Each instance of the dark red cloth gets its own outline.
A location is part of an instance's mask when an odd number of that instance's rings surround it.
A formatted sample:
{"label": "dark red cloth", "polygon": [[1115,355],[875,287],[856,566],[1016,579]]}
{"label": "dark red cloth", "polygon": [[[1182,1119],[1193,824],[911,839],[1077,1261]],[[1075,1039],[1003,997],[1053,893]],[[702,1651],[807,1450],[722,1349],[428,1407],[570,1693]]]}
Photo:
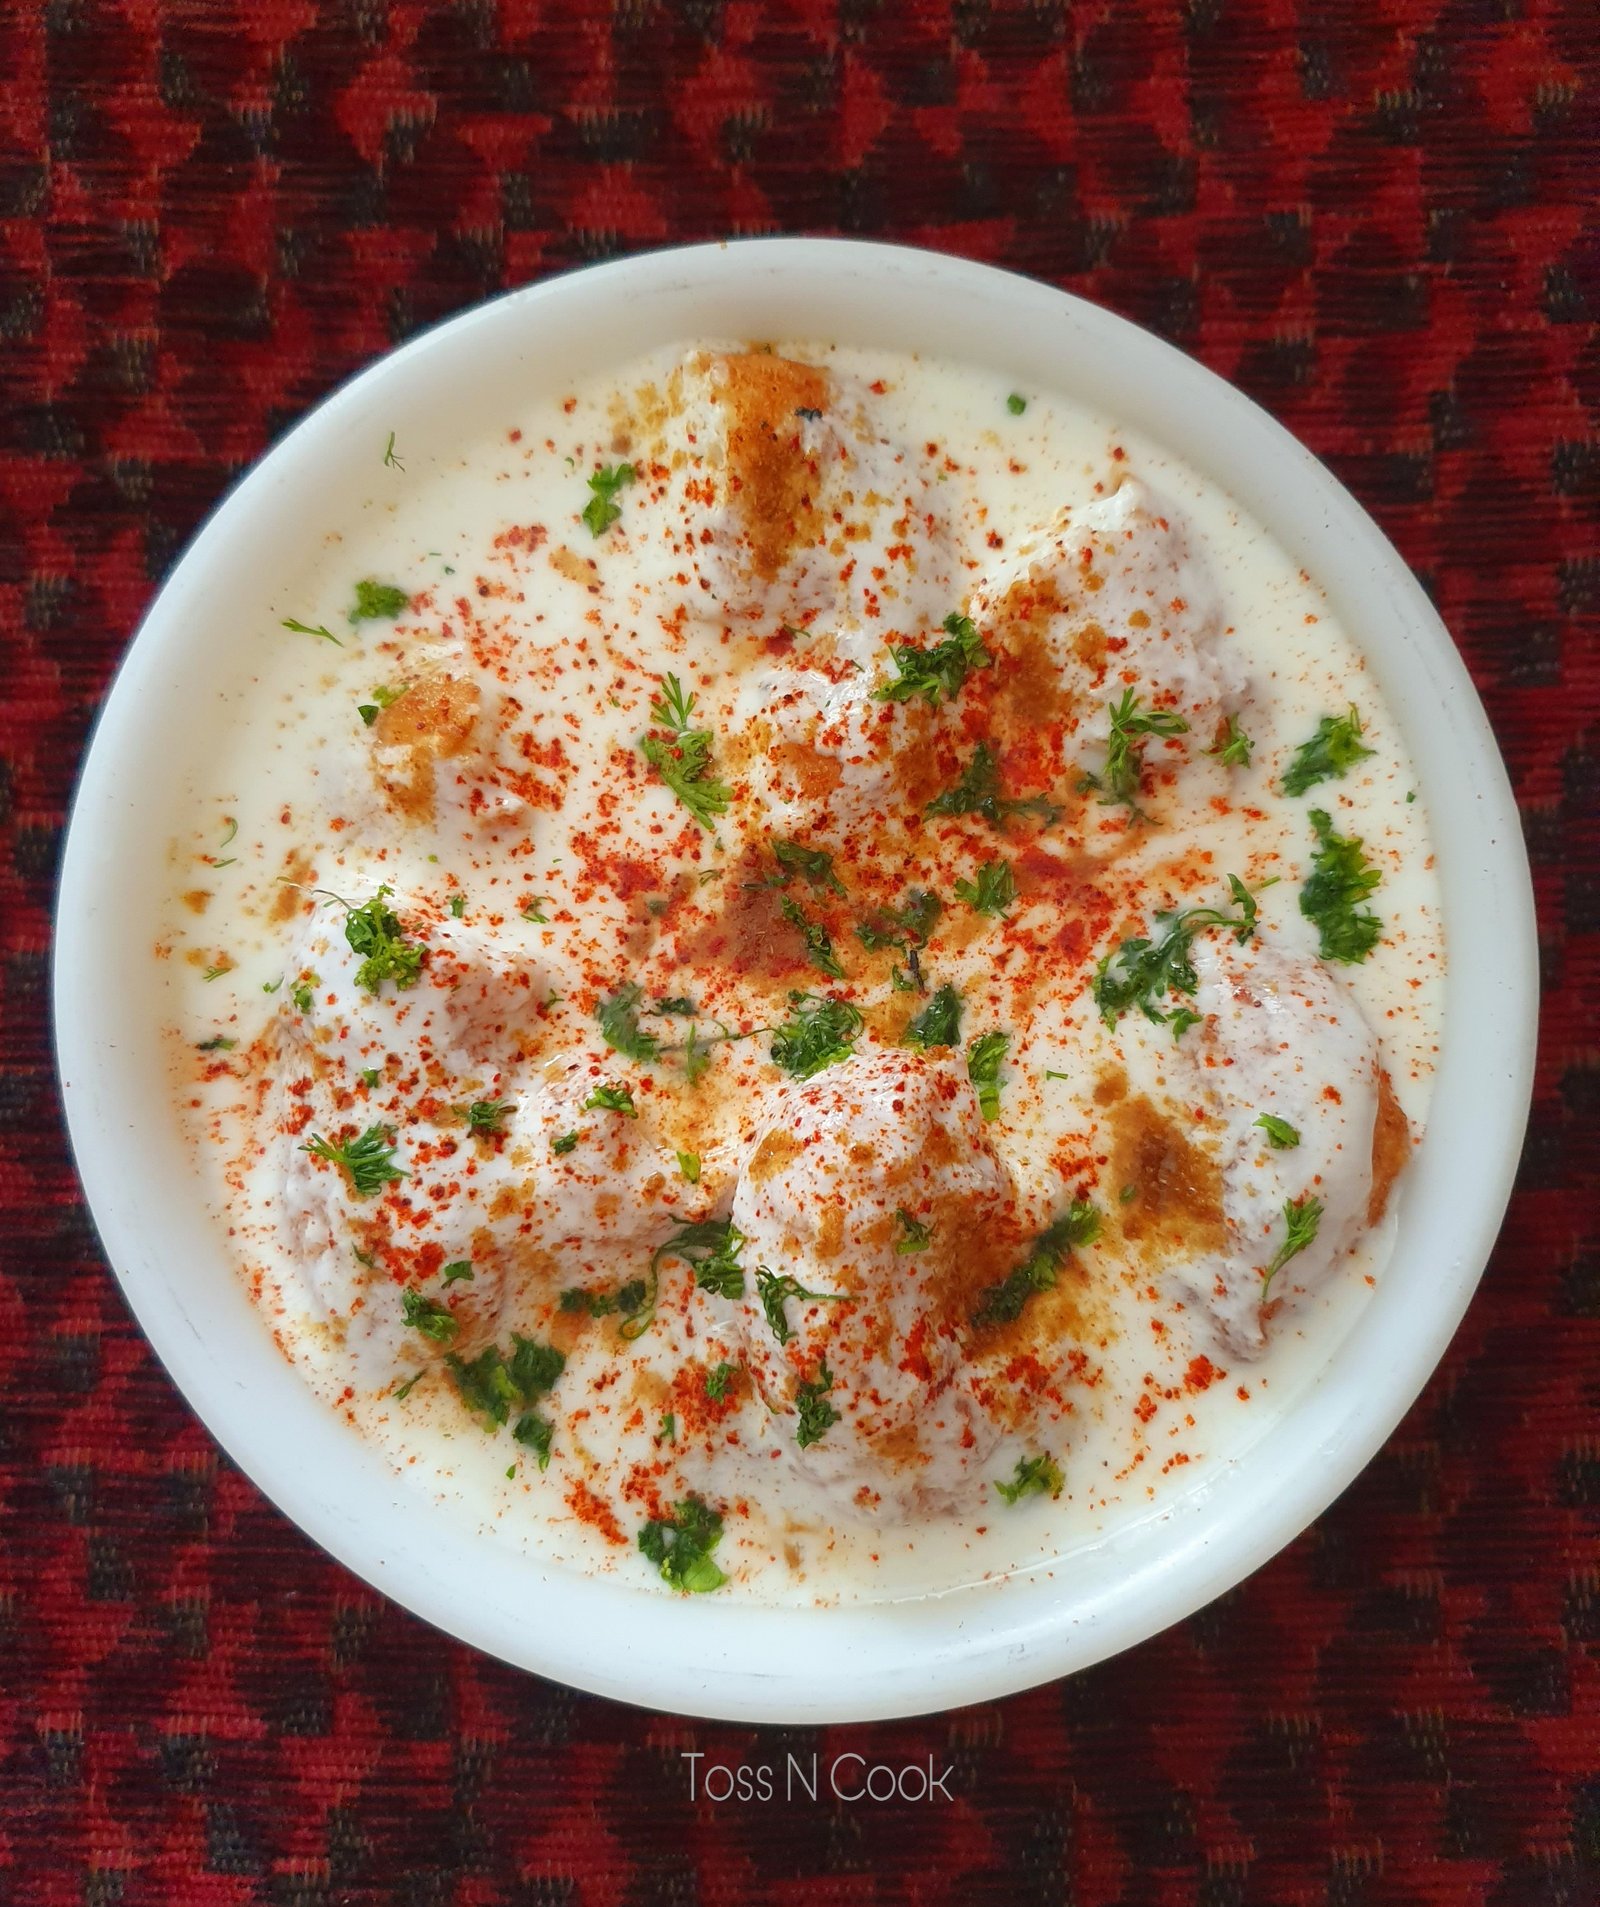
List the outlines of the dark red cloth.
{"label": "dark red cloth", "polygon": [[[371,1904],[1074,1902],[1077,1906],[1590,1907],[1600,1896],[1600,1263],[1595,1203],[1600,1089],[1600,548],[1600,240],[1595,0],[678,0],[21,0],[0,9],[0,872],[0,1899],[23,1907]],[[1462,1334],[1422,1400],[1360,1483],[1278,1561],[1199,1616],[1116,1662],[1015,1699],[939,1718],[860,1730],[751,1730],[656,1718],[540,1683],[439,1637],[330,1564],[217,1455],[131,1325],[82,1210],[60,1127],[45,1021],[50,908],[61,826],[97,698],[145,603],[233,474],[342,377],[424,323],[545,271],[672,240],[771,230],[882,234],[1001,262],[1086,294],[1160,331],[1260,398],[1348,481],[1421,574],[1470,662],[1509,760],[1534,858],[1548,993],[1531,1136],[1507,1230]],[[682,1750],[756,1761],[849,1748],[954,1767],[949,1805],[690,1804]]]}

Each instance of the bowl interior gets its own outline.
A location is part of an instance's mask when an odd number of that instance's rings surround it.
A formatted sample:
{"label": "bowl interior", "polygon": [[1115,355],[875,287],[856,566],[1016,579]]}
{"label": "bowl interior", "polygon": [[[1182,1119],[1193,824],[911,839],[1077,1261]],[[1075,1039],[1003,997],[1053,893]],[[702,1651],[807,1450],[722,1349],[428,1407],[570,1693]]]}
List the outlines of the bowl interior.
{"label": "bowl interior", "polygon": [[[1508,1198],[1531,1088],[1537,970],[1530,882],[1514,803],[1481,706],[1452,643],[1405,565],[1362,510],[1311,455],[1243,396],[1167,346],[1094,306],[985,267],[898,248],[812,240],[766,240],[655,254],[556,279],[467,312],[372,366],[308,417],[249,474],[204,527],[152,607],[109,695],[82,776],[64,858],[54,970],[58,1056],[74,1148],[96,1222],[135,1315],[180,1388],[228,1453],[285,1512],[353,1571],[440,1627],[517,1664],[616,1698],[687,1713],[763,1721],[848,1720],[909,1714],[998,1695],[1091,1663],[1177,1620],[1237,1581],[1303,1528],[1369,1460],[1436,1365],[1478,1280]],[[389,1466],[318,1403],[272,1345],[236,1279],[174,1116],[158,963],[128,955],[154,944],[170,879],[168,843],[184,826],[174,764],[226,704],[251,692],[250,638],[230,635],[230,603],[270,593],[361,480],[373,440],[492,425],[517,385],[566,383],[672,339],[697,336],[811,336],[977,362],[1142,428],[1232,493],[1325,588],[1404,730],[1433,821],[1449,949],[1444,1042],[1428,1135],[1410,1172],[1390,1270],[1319,1382],[1241,1463],[1128,1530],[1072,1553],[1071,1567],[913,1601],[820,1610],[703,1604],[547,1569],[442,1510],[426,1515]],[[608,1642],[625,1622],[635,1643],[622,1657]]]}

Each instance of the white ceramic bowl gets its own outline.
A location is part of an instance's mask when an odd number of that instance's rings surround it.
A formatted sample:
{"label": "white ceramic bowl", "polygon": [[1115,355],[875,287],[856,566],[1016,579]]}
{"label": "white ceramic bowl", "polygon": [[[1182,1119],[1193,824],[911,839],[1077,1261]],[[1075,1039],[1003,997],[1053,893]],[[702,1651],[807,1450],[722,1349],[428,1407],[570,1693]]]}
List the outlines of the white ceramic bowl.
{"label": "white ceramic bowl", "polygon": [[[71,1134],[95,1221],[135,1315],[178,1386],[227,1452],[284,1513],[359,1576],[439,1627],[513,1663],[630,1702],[712,1717],[788,1722],[892,1717],[994,1697],[1088,1665],[1157,1632],[1235,1584],[1304,1528],[1369,1461],[1433,1371],[1475,1288],[1507,1200],[1527,1114],[1537,1018],[1535,938],[1529,875],[1511,792],[1482,708],[1449,637],[1406,567],[1361,508],[1307,451],[1245,397],[1167,345],[1102,310],[1034,283],[942,256],[869,244],[781,239],[671,251],[587,269],[466,312],[375,364],[322,404],[253,469],[204,526],[148,613],[110,693],[83,771],[64,858],[55,964],[56,1041]],[[277,1352],[234,1276],[178,1126],[158,1027],[164,1012],[152,946],[170,883],[165,844],[184,829],[172,768],[250,662],[230,630],[229,604],[266,595],[359,490],[372,443],[495,422],[508,388],[568,383],[664,341],[697,335],[818,337],[982,362],[1025,387],[1056,390],[1157,438],[1233,494],[1326,589],[1344,627],[1363,634],[1372,671],[1405,732],[1435,831],[1449,954],[1444,1044],[1427,1136],[1408,1175],[1396,1250],[1376,1293],[1318,1383],[1245,1458],[1159,1515],[1074,1554],[1069,1568],[914,1601],[800,1611],[674,1597],[546,1568],[424,1503],[320,1403]]]}

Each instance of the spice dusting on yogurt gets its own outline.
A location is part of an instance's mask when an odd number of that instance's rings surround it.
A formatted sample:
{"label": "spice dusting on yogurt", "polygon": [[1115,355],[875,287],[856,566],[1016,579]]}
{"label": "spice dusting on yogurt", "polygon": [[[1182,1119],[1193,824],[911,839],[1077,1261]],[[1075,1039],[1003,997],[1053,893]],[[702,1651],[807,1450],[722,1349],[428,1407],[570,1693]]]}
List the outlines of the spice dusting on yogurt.
{"label": "spice dusting on yogurt", "polygon": [[674,1591],[809,1602],[903,1595],[1054,1564],[1233,1462],[1323,1370],[1379,1277],[1429,1105],[1444,971],[1438,890],[1413,771],[1359,647],[1380,632],[1341,629],[1314,582],[1197,472],[1107,420],[972,368],[822,345],[667,349],[572,391],[520,399],[492,441],[376,441],[365,498],[259,615],[259,675],[227,709],[192,841],[177,843],[170,937],[180,1088],[246,1283],[287,1358],[410,1482],[548,1560]]}

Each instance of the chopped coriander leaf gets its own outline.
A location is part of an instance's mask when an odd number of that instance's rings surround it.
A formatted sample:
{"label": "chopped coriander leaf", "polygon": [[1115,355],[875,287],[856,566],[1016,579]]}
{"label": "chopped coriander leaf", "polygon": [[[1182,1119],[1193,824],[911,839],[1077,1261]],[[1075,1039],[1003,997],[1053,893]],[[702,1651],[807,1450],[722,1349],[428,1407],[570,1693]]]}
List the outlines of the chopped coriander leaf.
{"label": "chopped coriander leaf", "polygon": [[596,1087],[591,1095],[583,1104],[584,1111],[593,1109],[616,1111],[629,1118],[637,1118],[637,1111],[630,1088],[603,1084]]}
{"label": "chopped coriander leaf", "polygon": [[1022,415],[1027,407],[1027,399],[1018,393],[1011,393],[1006,400],[1008,412],[1013,415]]}
{"label": "chopped coriander leaf", "polygon": [[953,985],[946,983],[935,992],[920,1013],[915,1016],[905,1029],[904,1043],[917,1045],[925,1050],[937,1047],[953,1047],[958,1044],[963,1006],[961,994]]}
{"label": "chopped coriander leaf", "polygon": [[315,1157],[338,1167],[347,1173],[354,1194],[361,1198],[380,1193],[387,1184],[401,1181],[410,1175],[393,1164],[396,1148],[394,1127],[379,1123],[370,1126],[357,1137],[335,1145],[316,1133],[300,1148]]}
{"label": "chopped coriander leaf", "polygon": [[1308,1248],[1316,1238],[1323,1210],[1320,1200],[1308,1194],[1298,1199],[1286,1201],[1283,1210],[1286,1227],[1285,1239],[1264,1273],[1261,1301],[1265,1304],[1270,1286],[1277,1273],[1289,1262]]}
{"label": "chopped coriander leaf", "polygon": [[656,999],[652,1010],[659,1015],[693,1017],[699,1010],[695,1002],[686,995]]}
{"label": "chopped coriander leaf", "polygon": [[835,1382],[825,1360],[819,1363],[816,1377],[799,1383],[796,1389],[796,1402],[799,1424],[795,1439],[797,1446],[804,1448],[820,1440],[831,1426],[841,1420],[841,1413],[827,1400]]}
{"label": "chopped coriander leaf", "polygon": [[395,689],[380,685],[371,690],[372,701],[367,704],[358,705],[358,712],[366,726],[371,727],[380,713],[399,699],[405,692],[405,686]]}
{"label": "chopped coriander leaf", "polygon": [[893,946],[909,952],[924,945],[943,911],[943,904],[937,895],[928,890],[913,887],[901,908],[879,910],[867,920],[857,924],[855,931],[858,941],[870,952]]}
{"label": "chopped coriander leaf", "polygon": [[707,1397],[714,1402],[724,1402],[730,1381],[736,1375],[738,1368],[736,1364],[723,1360],[705,1374],[704,1387]]}
{"label": "chopped coriander leaf", "polygon": [[691,1024],[681,1047],[686,1081],[692,1088],[698,1082],[711,1063],[711,1054],[706,1048],[716,1042],[717,1035],[703,1043],[696,1025]]}
{"label": "chopped coriander leaf", "polygon": [[1005,1031],[995,1031],[975,1038],[969,1045],[967,1057],[968,1076],[976,1091],[984,1121],[991,1121],[998,1117],[1000,1101],[1000,1070],[1012,1038]]}
{"label": "chopped coriander leaf", "polygon": [[834,951],[831,936],[822,924],[811,920],[797,902],[785,894],[779,906],[784,918],[799,932],[811,965],[824,974],[837,979],[844,978],[844,971]]}
{"label": "chopped coriander leaf", "polygon": [[670,1587],[684,1593],[706,1593],[719,1587],[728,1579],[710,1557],[725,1532],[723,1518],[696,1495],[678,1501],[669,1517],[647,1521],[637,1538],[640,1549]]}
{"label": "chopped coriander leaf", "polygon": [[719,1297],[734,1299],[744,1295],[744,1272],[738,1261],[745,1238],[729,1220],[680,1221],[679,1229],[654,1250],[651,1260],[651,1284],[658,1278],[660,1268],[669,1258],[678,1257],[693,1268],[697,1287]]}
{"label": "chopped coriander leaf", "polygon": [[629,1280],[614,1292],[597,1291],[579,1287],[565,1289],[560,1293],[559,1310],[565,1313],[601,1317],[619,1313],[625,1317],[638,1313],[649,1294],[645,1279]]}
{"label": "chopped coriander leaf", "polygon": [[458,891],[451,894],[448,901],[449,912],[453,918],[460,919],[464,916],[466,902],[464,894]]}
{"label": "chopped coriander leaf", "polygon": [[233,970],[233,963],[225,956],[218,963],[207,967],[203,972],[202,979],[207,982],[211,982]]}
{"label": "chopped coriander leaf", "polygon": [[1138,1189],[1136,1185],[1130,1183],[1121,1188],[1118,1195],[1119,1203],[1126,1205],[1131,1202],[1137,1197]]}
{"label": "chopped coriander leaf", "polygon": [[375,1089],[380,1083],[382,1075],[380,1068],[361,1069],[360,1078],[369,1089]]}
{"label": "chopped coriander leaf", "polygon": [[1136,692],[1129,687],[1119,700],[1109,705],[1110,728],[1105,765],[1101,775],[1084,775],[1080,787],[1101,791],[1103,805],[1124,805],[1136,816],[1143,815],[1138,803],[1144,766],[1144,741],[1146,737],[1171,738],[1188,731],[1188,722],[1171,710],[1141,709]]}
{"label": "chopped coriander leaf", "polygon": [[1018,1459],[1013,1478],[1009,1481],[996,1481],[994,1487],[1006,1502],[1013,1505],[1026,1495],[1047,1494],[1058,1499],[1064,1486],[1064,1477],[1057,1463],[1048,1454]]}
{"label": "chopped coriander leaf", "polygon": [[639,746],[648,763],[704,829],[712,832],[714,820],[727,811],[732,791],[712,777],[711,748],[713,737],[709,730],[690,727],[697,697],[685,694],[676,676],[670,673],[662,678],[662,694],[651,703],[651,713],[659,726],[668,731],[668,740],[650,732],[640,738]]}
{"label": "chopped coriander leaf", "polygon": [[1300,1135],[1297,1129],[1286,1121],[1271,1114],[1263,1114],[1253,1123],[1264,1131],[1272,1147],[1276,1149],[1293,1149],[1300,1144]]}
{"label": "chopped coriander leaf", "polygon": [[[519,1416],[512,1433],[515,1441],[533,1451],[537,1457],[539,1470],[547,1470],[550,1461],[554,1430],[553,1425],[536,1412],[530,1411]],[[512,1470],[507,1472],[508,1476],[514,1474]]]}
{"label": "chopped coriander leaf", "polygon": [[656,1061],[659,1051],[659,1037],[642,1029],[640,1025],[640,1004],[643,998],[643,989],[630,981],[601,1001],[594,1012],[606,1044],[627,1057],[643,1062]]}
{"label": "chopped coriander leaf", "polygon": [[1352,704],[1345,716],[1323,717],[1311,739],[1301,745],[1283,778],[1283,792],[1291,796],[1301,795],[1322,781],[1344,777],[1357,762],[1373,755],[1375,751],[1363,744],[1361,718]]}
{"label": "chopped coriander leaf", "polygon": [[502,1133],[505,1122],[516,1109],[516,1102],[508,1100],[502,1101],[479,1100],[471,1103],[466,1110],[466,1122],[470,1132],[496,1136]]}
{"label": "chopped coriander leaf", "polygon": [[1049,1070],[1047,1069],[1042,1076],[1047,1080],[1055,1080],[1070,1081],[1075,1075],[1064,1071]]}
{"label": "chopped coriander leaf", "polygon": [[293,618],[284,618],[281,623],[283,627],[293,632],[316,636],[332,643],[336,646],[343,646],[341,640],[323,625],[312,626]]}
{"label": "chopped coriander leaf", "polygon": [[932,1225],[917,1220],[902,1206],[896,1210],[896,1220],[901,1230],[901,1237],[895,1242],[894,1250],[897,1255],[910,1255],[926,1250],[931,1242],[932,1234]]}
{"label": "chopped coriander leaf", "polygon": [[394,620],[407,609],[410,599],[408,592],[396,586],[380,583],[370,578],[360,580],[355,584],[356,599],[348,619],[353,623],[375,619]]}
{"label": "chopped coriander leaf", "polygon": [[1236,715],[1228,714],[1222,731],[1206,754],[1217,758],[1226,766],[1249,767],[1254,742],[1240,726]]}
{"label": "chopped coriander leaf", "polygon": [[415,986],[420,974],[424,949],[406,938],[397,916],[384,904],[392,889],[381,884],[372,900],[355,907],[335,894],[328,897],[346,907],[345,938],[352,951],[364,957],[355,974],[356,984],[368,993],[380,993],[384,980],[392,980],[399,991]]}
{"label": "chopped coriander leaf", "polygon": [[1192,1026],[1203,1023],[1205,1016],[1187,1007],[1179,1007],[1171,1012],[1169,1022],[1175,1044],[1181,1039],[1183,1034]]}
{"label": "chopped coriander leaf", "polygon": [[796,1334],[788,1323],[784,1307],[789,1298],[799,1298],[811,1302],[853,1302],[847,1293],[816,1293],[803,1287],[789,1274],[778,1275],[763,1265],[756,1268],[756,1286],[765,1317],[779,1344],[786,1345]]}
{"label": "chopped coriander leaf", "polygon": [[231,1051],[238,1045],[237,1039],[220,1034],[196,1043],[196,1050],[204,1052]]}
{"label": "chopped coriander leaf", "polygon": [[897,673],[897,679],[873,691],[873,700],[903,702],[920,695],[931,705],[937,706],[941,698],[954,701],[972,670],[991,667],[994,660],[970,618],[954,611],[944,621],[947,640],[926,650],[909,644],[891,644],[886,651]]}
{"label": "chopped coriander leaf", "polygon": [[290,997],[298,1011],[307,1015],[314,1009],[314,981],[298,982],[291,990]]}
{"label": "chopped coriander leaf", "polygon": [[653,1441],[658,1444],[663,1442],[676,1443],[676,1423],[675,1414],[669,1411],[663,1414]]}
{"label": "chopped coriander leaf", "polygon": [[790,839],[772,836],[770,844],[779,872],[758,885],[786,887],[797,873],[815,888],[826,888],[841,896],[847,891],[833,869],[833,856],[825,850],[810,848]]}
{"label": "chopped coriander leaf", "polygon": [[1301,913],[1319,928],[1321,957],[1352,964],[1365,960],[1382,935],[1381,919],[1362,904],[1381,882],[1381,871],[1366,858],[1360,837],[1342,837],[1333,832],[1331,819],[1324,810],[1311,810],[1309,817],[1318,843],[1311,873],[1298,899]]}
{"label": "chopped coriander leaf", "polygon": [[1205,927],[1228,927],[1242,945],[1255,931],[1258,910],[1255,897],[1236,876],[1228,876],[1231,897],[1240,910],[1236,916],[1212,907],[1155,914],[1160,938],[1130,937],[1098,963],[1091,989],[1106,1026],[1114,1027],[1123,1014],[1136,1005],[1153,1024],[1165,1024],[1171,1014],[1158,1003],[1169,990],[1193,996],[1199,981],[1191,959],[1193,937]]}
{"label": "chopped coriander leaf", "polygon": [[799,991],[790,991],[791,1018],[774,1032],[770,1052],[773,1062],[796,1079],[808,1079],[832,1065],[853,1057],[854,1043],[863,1025],[863,1015],[846,1001]]}
{"label": "chopped coriander leaf", "polygon": [[442,1267],[440,1275],[442,1283],[447,1286],[458,1281],[471,1281],[475,1278],[471,1260],[461,1260],[448,1262]]}
{"label": "chopped coriander leaf", "polygon": [[445,1358],[446,1366],[464,1403],[494,1427],[506,1424],[513,1404],[531,1405],[552,1388],[565,1367],[565,1355],[559,1351],[513,1332],[513,1352],[509,1358],[493,1343],[469,1361],[452,1352]]}
{"label": "chopped coriander leaf", "polygon": [[587,480],[591,496],[582,513],[582,520],[597,538],[621,517],[621,507],[615,500],[619,490],[635,481],[637,472],[629,462],[614,466],[604,467]]}
{"label": "chopped coriander leaf", "polygon": [[892,968],[890,977],[891,989],[896,992],[914,992],[919,990],[916,981],[910,973],[897,962]]}
{"label": "chopped coriander leaf", "polygon": [[404,1401],[409,1395],[416,1385],[426,1373],[420,1369],[398,1386],[392,1394],[397,1401]]}
{"label": "chopped coriander leaf", "polygon": [[1100,1233],[1101,1219],[1098,1210],[1088,1201],[1074,1200],[1067,1213],[1039,1235],[1029,1256],[1001,1281],[983,1289],[973,1315],[973,1323],[980,1327],[1008,1324],[1019,1318],[1034,1294],[1054,1288],[1072,1250],[1093,1243]]}
{"label": "chopped coriander leaf", "polygon": [[679,1150],[676,1155],[680,1173],[687,1183],[698,1184],[701,1176],[701,1160],[699,1154]]}
{"label": "chopped coriander leaf", "polygon": [[1010,863],[1002,860],[985,862],[979,870],[975,881],[957,879],[954,888],[955,895],[980,914],[1003,917],[1016,898],[1015,877]]}
{"label": "chopped coriander leaf", "polygon": [[1003,799],[1000,794],[999,759],[987,743],[980,743],[968,765],[954,786],[926,804],[925,813],[938,816],[977,815],[1003,831],[1011,814],[1031,813],[1048,826],[1059,818],[1059,810],[1043,795],[1021,799]]}
{"label": "chopped coriander leaf", "polygon": [[561,1156],[571,1153],[578,1146],[580,1134],[576,1129],[553,1138],[550,1149],[554,1155]]}
{"label": "chopped coriander leaf", "polygon": [[377,1269],[377,1260],[374,1254],[353,1246],[353,1255],[359,1263],[369,1269]]}
{"label": "chopped coriander leaf", "polygon": [[546,903],[551,901],[551,896],[533,896],[521,908],[521,917],[533,924],[549,924],[549,918],[542,909]]}
{"label": "chopped coriander leaf", "polygon": [[402,1293],[403,1322],[432,1341],[443,1344],[453,1343],[459,1331],[458,1322],[453,1313],[442,1303],[407,1286]]}

